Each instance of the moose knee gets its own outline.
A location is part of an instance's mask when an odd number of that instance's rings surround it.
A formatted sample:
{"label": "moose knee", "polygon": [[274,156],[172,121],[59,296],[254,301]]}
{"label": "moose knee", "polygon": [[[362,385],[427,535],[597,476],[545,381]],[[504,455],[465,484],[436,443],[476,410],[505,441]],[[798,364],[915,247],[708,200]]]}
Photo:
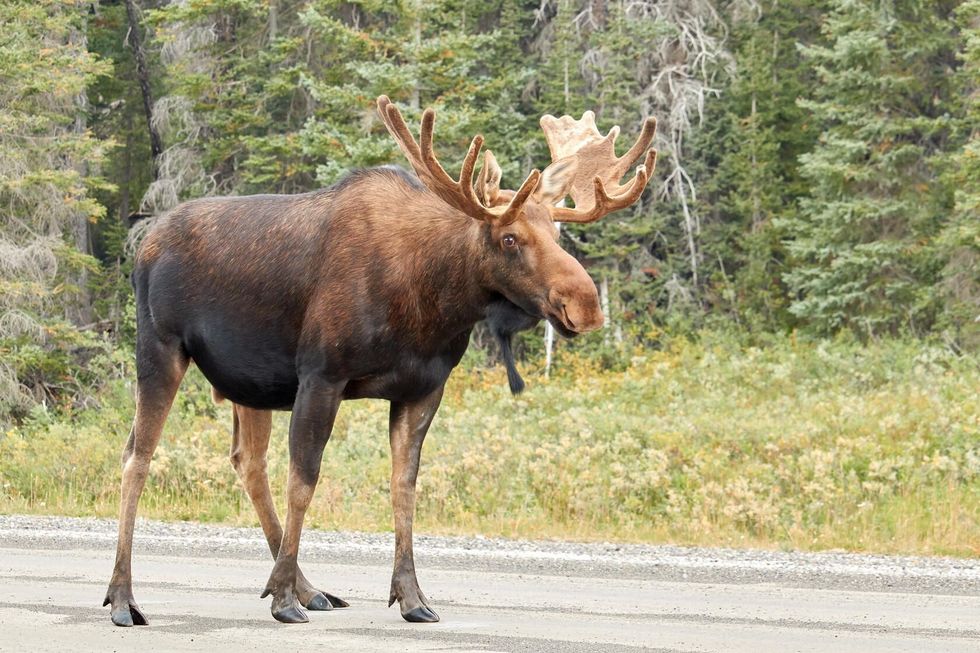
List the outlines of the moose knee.
{"label": "moose knee", "polygon": [[230,457],[231,464],[239,475],[244,480],[251,480],[257,475],[265,474],[267,465],[267,461],[265,455],[255,455],[246,449],[236,449],[231,452]]}
{"label": "moose knee", "polygon": [[230,454],[229,458],[233,467],[240,476],[244,475],[246,456],[240,449],[233,449]]}
{"label": "moose knee", "polygon": [[129,436],[122,453],[121,458],[121,465],[124,467],[132,456],[135,448],[135,430],[131,428]]}

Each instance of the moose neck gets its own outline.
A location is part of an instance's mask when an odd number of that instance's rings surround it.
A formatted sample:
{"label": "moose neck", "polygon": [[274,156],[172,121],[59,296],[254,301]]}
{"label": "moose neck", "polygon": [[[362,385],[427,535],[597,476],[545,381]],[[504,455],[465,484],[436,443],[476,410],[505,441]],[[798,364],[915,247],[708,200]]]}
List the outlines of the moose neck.
{"label": "moose neck", "polygon": [[423,192],[411,203],[405,207],[404,214],[419,216],[401,221],[393,236],[401,246],[398,260],[389,260],[389,297],[395,320],[409,325],[427,341],[437,342],[454,337],[472,328],[483,316],[494,294],[486,286],[488,275],[484,224],[446,206],[427,192]]}

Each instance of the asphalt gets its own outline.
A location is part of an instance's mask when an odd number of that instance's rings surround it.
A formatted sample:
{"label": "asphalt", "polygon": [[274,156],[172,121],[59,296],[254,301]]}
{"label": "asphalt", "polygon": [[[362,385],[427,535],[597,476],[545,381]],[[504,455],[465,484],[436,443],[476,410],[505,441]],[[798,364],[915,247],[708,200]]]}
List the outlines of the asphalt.
{"label": "asphalt", "polygon": [[407,624],[387,602],[393,544],[391,535],[306,530],[301,550],[301,563],[308,577],[325,590],[349,600],[351,608],[310,615],[310,624],[285,626],[271,619],[268,599],[258,599],[272,565],[259,530],[184,523],[138,522],[134,558],[134,590],[151,626],[126,629],[113,627],[101,603],[112,564],[115,541],[115,521],[50,517],[0,516],[0,651],[277,651],[341,649],[347,651],[569,651],[574,652],[687,651],[752,652],[780,651],[866,653],[881,651],[938,652],[980,651],[980,560],[855,555],[841,552],[808,553],[422,536],[415,537],[420,584],[443,620],[438,624]]}

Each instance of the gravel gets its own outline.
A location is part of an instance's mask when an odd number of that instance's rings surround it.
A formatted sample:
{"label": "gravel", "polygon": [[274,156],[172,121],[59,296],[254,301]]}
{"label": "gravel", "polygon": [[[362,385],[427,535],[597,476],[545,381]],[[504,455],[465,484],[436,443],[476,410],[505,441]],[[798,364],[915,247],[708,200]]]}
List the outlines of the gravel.
{"label": "gravel", "polygon": [[[505,573],[617,578],[708,583],[769,583],[793,587],[980,596],[980,560],[963,558],[871,555],[834,551],[811,553],[610,543],[581,543],[562,541],[533,541],[478,537],[452,537],[415,534],[415,551],[419,568],[475,569]],[[175,554],[205,557],[238,557],[267,559],[269,555],[261,530],[193,523],[139,520],[136,527],[135,552],[159,555]],[[52,549],[114,550],[117,521],[107,519],[0,515],[0,546]],[[390,565],[394,546],[392,533],[337,532],[305,529],[301,549],[301,559],[327,563]]]}

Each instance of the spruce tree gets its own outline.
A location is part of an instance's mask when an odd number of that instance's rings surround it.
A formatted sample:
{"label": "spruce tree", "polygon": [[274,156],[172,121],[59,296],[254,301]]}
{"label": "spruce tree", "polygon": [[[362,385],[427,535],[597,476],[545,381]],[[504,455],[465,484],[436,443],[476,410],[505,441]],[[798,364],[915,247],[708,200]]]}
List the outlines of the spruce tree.
{"label": "spruce tree", "polygon": [[810,185],[810,196],[802,199],[800,215],[784,222],[796,267],[785,276],[796,295],[790,310],[820,334],[848,328],[864,336],[894,333],[906,327],[922,334],[930,325],[936,310],[936,296],[931,285],[936,275],[936,261],[928,244],[938,231],[946,197],[931,182],[935,173],[932,162],[947,126],[944,116],[948,82],[942,63],[950,58],[951,37],[946,4],[916,0],[879,1],[835,0],[822,28],[829,44],[809,46],[802,50],[818,75],[812,94],[800,104],[823,129],[815,150],[801,157],[801,173]]}
{"label": "spruce tree", "polygon": [[980,349],[980,0],[967,0],[957,10],[957,23],[960,28],[960,46],[959,57],[963,65],[956,75],[956,113],[957,141],[963,144],[950,155],[944,179],[954,190],[954,205],[938,241],[938,248],[944,264],[940,286],[943,309],[941,324],[957,347],[974,352]]}
{"label": "spruce tree", "polygon": [[109,67],[88,52],[84,34],[87,12],[75,2],[0,3],[0,24],[5,25],[0,53],[0,352],[0,422],[12,411],[25,409],[31,401],[54,398],[58,391],[48,384],[55,378],[64,388],[68,349],[82,342],[68,321],[79,317],[77,298],[88,290],[79,286],[86,278],[77,271],[94,269],[94,260],[85,253],[88,225],[105,215],[92,193],[107,187],[98,170],[109,143],[97,141],[86,127],[86,88]]}
{"label": "spruce tree", "polygon": [[820,2],[792,0],[761,7],[758,12],[734,17],[730,38],[737,64],[736,74],[706,118],[704,127],[696,134],[693,148],[708,180],[700,197],[705,220],[703,249],[709,273],[704,293],[708,311],[760,332],[783,328],[793,320],[788,313],[788,296],[782,277],[787,268],[782,223],[795,215],[799,199],[807,193],[807,185],[799,175],[799,156],[813,148],[816,134],[812,122],[796,101],[814,85],[813,73],[796,47],[799,42],[812,43],[819,38],[818,22]]}

